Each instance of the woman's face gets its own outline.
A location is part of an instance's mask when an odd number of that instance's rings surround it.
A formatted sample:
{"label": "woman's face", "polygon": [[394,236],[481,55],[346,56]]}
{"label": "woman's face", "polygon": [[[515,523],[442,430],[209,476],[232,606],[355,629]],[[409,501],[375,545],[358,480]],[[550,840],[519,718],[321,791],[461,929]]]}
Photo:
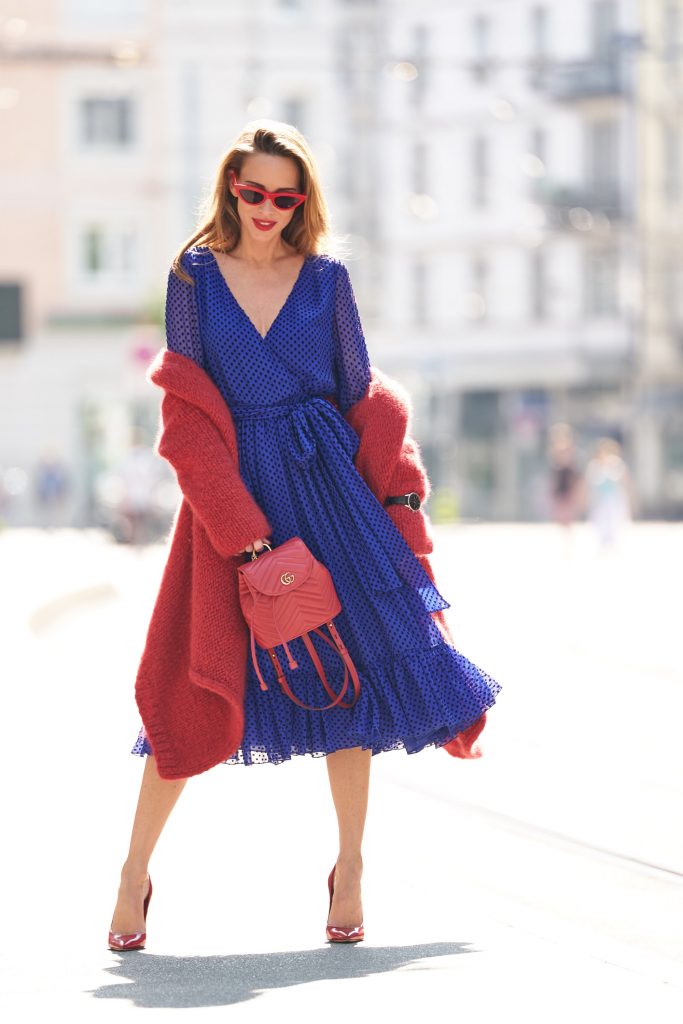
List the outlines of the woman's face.
{"label": "woman's face", "polygon": [[[244,159],[238,178],[239,183],[252,185],[271,192],[280,191],[300,192],[300,184],[297,164],[291,158],[272,154],[254,153]],[[258,243],[262,240],[272,240],[275,235],[280,235],[292,219],[295,210],[282,210],[277,208],[268,197],[260,205],[251,205],[243,200],[239,191],[230,185],[231,194],[237,198],[237,211],[241,224],[241,229]]]}

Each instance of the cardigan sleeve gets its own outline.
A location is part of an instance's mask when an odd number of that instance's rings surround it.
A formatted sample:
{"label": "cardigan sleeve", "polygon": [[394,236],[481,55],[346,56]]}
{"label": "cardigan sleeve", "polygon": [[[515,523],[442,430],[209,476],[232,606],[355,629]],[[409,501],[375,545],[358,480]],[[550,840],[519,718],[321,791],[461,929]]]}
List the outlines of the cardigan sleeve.
{"label": "cardigan sleeve", "polygon": [[167,460],[174,469],[182,492],[193,512],[202,523],[214,548],[224,557],[234,556],[257,538],[272,536],[272,526],[242,479],[238,466],[213,422],[201,411],[167,390],[161,401],[161,429],[156,446],[159,455]]}
{"label": "cardigan sleeve", "polygon": [[336,397],[341,413],[345,414],[366,392],[371,380],[370,362],[362,327],[348,271],[343,264],[338,263],[335,291],[334,322]]}
{"label": "cardigan sleeve", "polygon": [[[388,481],[388,495],[399,495],[414,491],[419,495],[422,503],[426,502],[431,493],[431,483],[422,459],[421,451],[417,440],[409,434],[406,434],[399,458]],[[387,512],[415,554],[424,555],[433,553],[433,538],[431,521],[424,508],[413,510],[404,505],[393,503],[385,507]]]}
{"label": "cardigan sleeve", "polygon": [[[196,292],[197,283],[190,284],[181,279],[171,268],[168,275],[165,310],[165,327],[167,348],[191,359],[204,370],[205,365]],[[194,279],[188,254],[186,251],[181,257],[181,265]]]}

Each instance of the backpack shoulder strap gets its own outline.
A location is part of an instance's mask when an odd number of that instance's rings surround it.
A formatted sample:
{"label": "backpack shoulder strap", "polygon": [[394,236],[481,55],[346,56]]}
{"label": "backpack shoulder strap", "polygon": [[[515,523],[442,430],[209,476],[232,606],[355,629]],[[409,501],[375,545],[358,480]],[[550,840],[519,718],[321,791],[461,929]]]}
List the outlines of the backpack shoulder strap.
{"label": "backpack shoulder strap", "polygon": [[[326,642],[335,649],[344,662],[345,670],[343,685],[338,695],[330,685],[323,666],[310,638],[309,631],[304,632],[301,637],[307,648],[326,691],[333,699],[330,703],[321,707],[308,705],[297,698],[288,683],[276,654],[272,648],[268,649],[277,674],[278,681],[284,693],[295,703],[299,706],[310,710],[326,710],[335,706],[350,708],[357,702],[360,692],[360,683],[355,666],[332,623],[328,621],[335,642],[330,641],[318,627],[314,631]],[[348,687],[349,669],[353,680],[354,696],[350,702],[344,704],[343,699]],[[341,644],[342,651],[338,650]]]}

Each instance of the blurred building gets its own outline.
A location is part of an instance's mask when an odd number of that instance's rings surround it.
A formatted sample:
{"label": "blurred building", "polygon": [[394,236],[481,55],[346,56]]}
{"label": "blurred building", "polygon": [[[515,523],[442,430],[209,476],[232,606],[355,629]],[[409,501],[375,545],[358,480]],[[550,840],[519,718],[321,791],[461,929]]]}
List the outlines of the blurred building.
{"label": "blurred building", "polygon": [[642,283],[635,306],[638,343],[633,385],[632,454],[637,470],[637,483],[645,508],[681,517],[683,507],[683,3],[641,0],[642,31],[645,42],[640,60],[636,104],[638,118],[637,165],[638,237],[636,246]]}
{"label": "blurred building", "polygon": [[39,524],[41,520],[30,483],[45,447],[50,447],[65,466],[72,482],[68,522],[88,526],[95,521],[95,481],[123,458],[138,424],[152,439],[157,415],[144,376],[145,365],[163,342],[158,323],[159,288],[165,272],[172,180],[160,116],[160,72],[148,46],[158,29],[159,5],[129,2],[86,3],[81,0],[34,0],[30,3],[4,2],[0,27],[0,114],[3,137],[0,282],[0,471],[15,481],[14,492],[2,511],[8,523]]}
{"label": "blurred building", "polygon": [[634,472],[643,516],[679,516],[683,510],[683,366],[681,338],[681,2],[671,2],[548,2],[461,0],[457,3],[384,4],[393,74],[384,79],[380,120],[384,154],[378,238],[384,310],[378,333],[384,363],[395,352],[397,365],[422,395],[420,435],[436,480],[460,493],[464,514],[486,518],[534,518],[547,514],[547,432],[557,419],[572,423],[584,462],[602,433],[621,439]]}
{"label": "blurred building", "polygon": [[254,0],[246,7],[235,0],[34,0],[30,4],[6,0],[0,25],[0,114],[4,130],[0,291],[0,469],[15,489],[9,521],[38,522],[30,486],[21,487],[49,446],[71,470],[74,524],[94,522],[97,478],[123,458],[135,432],[154,442],[159,396],[144,380],[145,367],[163,341],[161,317],[169,259],[194,226],[199,201],[230,138],[251,117],[267,116],[295,123],[308,137],[319,162],[338,233],[349,233],[354,255],[349,263],[373,362],[405,382],[414,397],[415,427],[435,489],[454,493],[466,518],[540,518],[546,516],[547,428],[558,419],[571,422],[586,460],[596,437],[609,432],[623,441],[646,516],[673,516],[683,512],[683,371],[680,298],[681,0],[563,1],[437,0]]}

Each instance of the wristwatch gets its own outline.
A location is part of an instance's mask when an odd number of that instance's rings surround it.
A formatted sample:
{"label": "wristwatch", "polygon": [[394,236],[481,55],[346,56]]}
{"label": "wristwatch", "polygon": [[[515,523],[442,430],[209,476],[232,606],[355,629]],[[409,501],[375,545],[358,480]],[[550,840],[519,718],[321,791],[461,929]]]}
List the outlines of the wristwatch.
{"label": "wristwatch", "polygon": [[393,496],[386,498],[384,504],[402,504],[414,511],[419,510],[421,506],[421,500],[417,492],[411,492],[398,496]]}

